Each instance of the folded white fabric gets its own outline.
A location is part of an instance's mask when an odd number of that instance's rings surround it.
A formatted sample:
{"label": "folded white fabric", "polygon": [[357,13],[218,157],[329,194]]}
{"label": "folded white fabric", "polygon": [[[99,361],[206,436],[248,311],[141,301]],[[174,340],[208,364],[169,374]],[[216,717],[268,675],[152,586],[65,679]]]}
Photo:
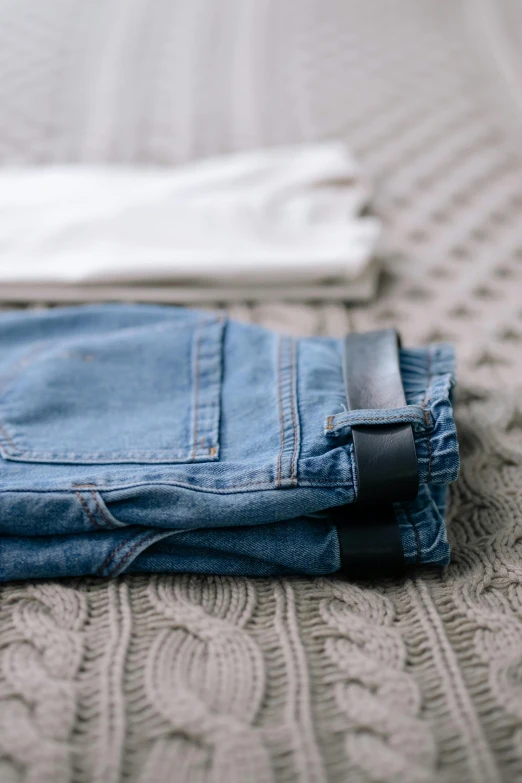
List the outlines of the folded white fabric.
{"label": "folded white fabric", "polygon": [[305,294],[308,288],[324,298],[330,289],[336,297],[359,299],[373,295],[377,274],[375,250],[381,228],[376,218],[360,215],[371,195],[369,183],[344,144],[331,142],[242,153],[203,161],[175,168],[65,166],[3,169],[0,175],[0,298],[41,298],[50,287],[59,300],[70,299],[125,298],[144,299],[183,301],[191,289],[198,292],[196,299],[221,297],[226,299]]}

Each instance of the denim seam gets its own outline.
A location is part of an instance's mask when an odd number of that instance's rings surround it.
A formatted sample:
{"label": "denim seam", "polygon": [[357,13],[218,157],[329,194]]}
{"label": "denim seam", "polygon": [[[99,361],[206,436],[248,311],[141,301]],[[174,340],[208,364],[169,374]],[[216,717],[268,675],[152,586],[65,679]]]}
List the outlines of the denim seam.
{"label": "denim seam", "polygon": [[[279,488],[276,481],[268,482],[256,481],[245,484],[229,486],[226,489],[203,487],[182,482],[148,481],[149,482],[116,484],[112,485],[102,484],[95,485],[98,490],[109,491],[143,487],[147,488],[159,486],[176,487],[212,494],[228,494],[230,490],[245,489],[250,487],[263,485],[266,490],[254,490],[258,491],[273,491]],[[353,483],[351,479],[341,481],[315,482],[301,479],[297,487],[311,487],[321,488],[342,487],[353,489]],[[51,494],[55,492],[70,492],[70,484],[66,487],[53,487],[44,489],[26,488],[0,488],[0,494],[15,492],[46,494]],[[282,489],[296,489],[296,487],[287,487]]]}
{"label": "denim seam", "polygon": [[[188,464],[192,462],[206,462],[215,457],[217,452],[216,448],[206,450],[204,454],[197,454],[194,459],[185,452],[159,451],[130,451],[123,454],[119,452],[96,452],[85,455],[72,452],[61,453],[57,452],[43,452],[31,450],[16,451],[8,455],[5,459],[25,463],[45,463],[49,461],[53,463],[62,461],[63,464],[80,465],[92,465],[109,464],[113,465],[126,464],[142,464],[145,459],[145,464]],[[106,463],[100,460],[107,459]]]}
{"label": "denim seam", "polygon": [[90,523],[98,530],[104,531],[105,529],[95,518],[87,505],[85,500],[79,491],[76,491],[75,494],[80,503],[85,514]]}
{"label": "denim seam", "polygon": [[91,494],[94,503],[96,507],[98,516],[112,529],[115,529],[115,525],[106,515],[101,505],[99,497],[95,491],[91,490]]}
{"label": "denim seam", "polygon": [[[108,528],[112,530],[119,529],[107,516],[102,506],[100,497],[93,487],[93,485],[73,485],[75,488],[75,494],[79,501],[90,523],[98,530],[104,531]],[[88,505],[86,499],[79,490],[82,489],[88,490],[96,510],[94,512]],[[98,517],[100,521],[95,518]]]}
{"label": "denim seam", "polygon": [[198,448],[198,415],[199,393],[200,378],[199,373],[199,359],[201,339],[201,332],[198,324],[196,334],[196,338],[194,362],[194,414],[193,437],[193,449],[190,458],[192,461],[196,459]]}
{"label": "denim seam", "polygon": [[297,404],[296,400],[297,394],[297,374],[296,341],[292,339],[292,363],[291,367],[292,379],[292,393],[291,402],[292,416],[294,431],[294,448],[292,457],[291,480],[291,487],[295,486],[298,482],[297,475],[297,460],[300,435],[296,410]]}
{"label": "denim seam", "polygon": [[283,337],[280,336],[278,344],[278,394],[279,414],[281,438],[281,444],[278,456],[277,469],[277,486],[281,487],[281,476],[282,456],[284,449],[285,442],[284,425],[284,419],[282,399],[282,355]]}
{"label": "denim seam", "polygon": [[[128,538],[118,544],[106,558],[96,571],[96,574],[102,576],[105,569],[111,562],[119,551],[123,549],[127,545],[135,541],[135,546],[131,548],[130,552],[134,551],[141,542],[145,542],[147,539],[157,535],[157,531],[151,531],[146,535],[141,537],[139,541],[136,542],[136,533],[134,533]],[[106,576],[111,576],[111,572],[110,570]],[[142,534],[137,534],[139,536]]]}
{"label": "denim seam", "polygon": [[[133,546],[129,549],[121,560],[117,563],[113,563],[113,567],[111,569],[107,574],[108,577],[111,577],[115,575],[117,571],[121,569],[124,564],[140,545],[143,545],[158,535],[157,531],[153,531],[144,537],[135,542]],[[119,548],[116,548],[112,554],[111,561],[117,552]]]}
{"label": "denim seam", "polygon": [[117,553],[119,551],[127,544],[128,544],[135,539],[135,533],[133,535],[119,544],[106,558],[98,569],[97,568],[96,574],[102,576],[105,568],[112,560]]}
{"label": "denim seam", "polygon": [[298,428],[295,410],[295,340],[287,336],[281,336],[278,349],[278,397],[281,431],[281,445],[278,456],[277,471],[277,487],[296,486],[296,464],[298,445]]}
{"label": "denim seam", "polygon": [[[225,317],[220,317],[212,324],[220,329],[218,335],[205,333],[202,329],[204,322],[198,323],[194,362],[194,422],[192,460],[217,458],[219,448],[219,425],[221,409],[222,370],[223,352],[223,328],[225,321]],[[203,428],[203,436],[199,444],[199,433]],[[205,439],[210,440],[210,446],[205,447]]]}

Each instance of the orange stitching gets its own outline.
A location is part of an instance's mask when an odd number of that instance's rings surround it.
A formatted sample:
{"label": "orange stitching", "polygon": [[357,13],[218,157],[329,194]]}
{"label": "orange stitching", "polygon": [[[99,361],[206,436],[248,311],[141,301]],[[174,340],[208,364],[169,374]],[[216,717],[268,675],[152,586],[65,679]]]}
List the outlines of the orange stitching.
{"label": "orange stitching", "polygon": [[134,538],[134,536],[132,536],[122,542],[112,551],[99,568],[96,572],[99,576],[101,573],[114,557],[117,553],[120,550]]}
{"label": "orange stitching", "polygon": [[[91,488],[96,486],[92,484],[87,484],[83,485],[79,484],[73,484],[73,486],[87,488],[91,489],[90,493],[100,516],[110,527],[114,529],[114,524],[106,515],[99,502],[96,492]],[[97,522],[80,492],[76,491],[75,494],[78,498],[82,506],[90,521],[100,530],[106,529]]]}
{"label": "orange stitching", "polygon": [[100,503],[97,495],[95,491],[91,489],[91,494],[96,507],[98,512],[100,516],[109,526],[114,527],[113,522],[106,516],[105,512]]}
{"label": "orange stitching", "polygon": [[1,424],[0,426],[0,432],[3,436],[9,445],[16,451],[16,447],[12,440],[9,436]]}
{"label": "orange stitching", "polygon": [[199,391],[199,356],[201,335],[199,331],[198,333],[196,345],[195,368],[195,384],[194,395],[195,399],[194,406],[194,428],[193,437],[194,447],[190,459],[195,460],[197,452],[198,421]]}
{"label": "orange stitching", "polygon": [[281,487],[281,476],[282,456],[285,444],[283,407],[282,404],[282,350],[283,338],[279,337],[278,358],[278,397],[280,418],[281,434],[281,448],[279,452],[278,459],[277,487]]}
{"label": "orange stitching", "polygon": [[[194,394],[195,398],[194,419],[194,428],[193,437],[194,447],[190,459],[194,461],[197,455],[198,435],[199,391],[200,386],[199,375],[199,362],[201,339],[201,334],[199,330],[197,338],[195,364],[195,385]],[[220,325],[225,323],[226,319],[224,315],[220,314],[217,319],[209,319],[199,322],[198,329],[203,326],[209,323],[215,323]],[[217,447],[213,446],[209,451],[209,456],[212,457],[216,455],[217,451]],[[201,445],[203,446],[205,438],[202,436]]]}
{"label": "orange stitching", "polygon": [[297,434],[297,421],[294,398],[294,392],[296,393],[296,355],[295,340],[292,340],[292,352],[291,356],[292,360],[291,369],[291,405],[292,417],[294,432],[294,445],[291,466],[291,486],[293,486],[295,477],[297,448],[298,441]]}
{"label": "orange stitching", "polygon": [[334,416],[332,415],[327,418],[327,428],[329,431],[333,430],[333,424]]}
{"label": "orange stitching", "polygon": [[90,522],[99,530],[103,530],[103,528],[96,520],[92,514],[85,501],[81,494],[77,491],[75,494],[79,500]]}
{"label": "orange stitching", "polygon": [[[156,532],[153,532],[136,542],[132,548],[128,551],[119,564],[115,565],[114,569],[107,575],[112,576],[116,570],[121,568],[127,560],[135,551],[139,546],[145,544],[149,540],[155,536],[156,536]],[[113,554],[114,554],[118,551],[116,549]]]}

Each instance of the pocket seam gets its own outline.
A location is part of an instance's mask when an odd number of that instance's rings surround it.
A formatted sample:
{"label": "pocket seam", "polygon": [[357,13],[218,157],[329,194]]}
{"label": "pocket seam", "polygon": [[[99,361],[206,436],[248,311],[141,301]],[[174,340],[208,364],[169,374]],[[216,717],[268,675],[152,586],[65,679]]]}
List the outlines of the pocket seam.
{"label": "pocket seam", "polygon": [[277,372],[278,400],[280,427],[280,447],[277,462],[277,487],[294,487],[299,484],[298,471],[298,463],[300,448],[300,432],[297,393],[297,358],[296,339],[282,335],[279,340],[277,362]]}
{"label": "pocket seam", "polygon": [[[226,320],[224,316],[200,319],[194,326],[194,337],[198,345],[195,356],[193,410],[194,421],[193,440],[182,449],[141,450],[81,452],[71,451],[44,451],[27,448],[15,442],[20,437],[9,433],[0,401],[0,453],[5,459],[20,462],[45,463],[63,462],[69,464],[168,464],[216,461],[219,457],[219,423],[221,408],[221,392],[222,382],[221,371],[223,347],[223,326]],[[209,382],[206,387],[201,384],[200,349],[207,338],[213,351]],[[209,409],[208,417],[213,417],[202,425],[208,427],[198,444],[198,426],[201,431],[201,410]],[[213,326],[219,327],[219,333],[206,335],[204,330]],[[167,330],[172,324],[161,324],[161,331]],[[206,439],[211,445],[202,446]],[[21,373],[17,373],[14,382]]]}

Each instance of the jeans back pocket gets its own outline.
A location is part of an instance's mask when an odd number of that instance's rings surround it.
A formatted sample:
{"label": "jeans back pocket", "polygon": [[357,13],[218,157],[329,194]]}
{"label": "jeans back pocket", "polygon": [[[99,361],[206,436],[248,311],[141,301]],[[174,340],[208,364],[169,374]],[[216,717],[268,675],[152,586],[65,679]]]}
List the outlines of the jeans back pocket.
{"label": "jeans back pocket", "polygon": [[24,361],[5,383],[0,399],[0,451],[4,459],[25,462],[92,464],[119,463],[172,463],[217,460],[219,456],[219,433],[224,317],[203,315],[200,319],[170,320],[128,328],[112,328],[102,334],[79,333],[74,336],[42,341],[40,350]]}

